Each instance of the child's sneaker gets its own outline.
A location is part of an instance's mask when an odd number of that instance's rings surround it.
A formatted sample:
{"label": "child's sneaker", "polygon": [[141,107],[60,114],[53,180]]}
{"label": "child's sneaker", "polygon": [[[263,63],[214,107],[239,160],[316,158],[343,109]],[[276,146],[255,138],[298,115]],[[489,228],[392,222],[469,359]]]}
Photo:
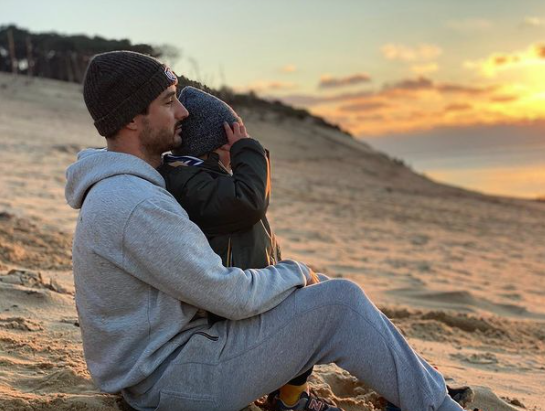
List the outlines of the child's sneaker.
{"label": "child's sneaker", "polygon": [[286,406],[279,398],[275,398],[274,410],[277,411],[302,411],[306,410],[311,411],[343,411],[342,409],[335,406],[327,402],[323,399],[317,397],[307,392],[303,392],[300,397],[296,404],[291,406]]}

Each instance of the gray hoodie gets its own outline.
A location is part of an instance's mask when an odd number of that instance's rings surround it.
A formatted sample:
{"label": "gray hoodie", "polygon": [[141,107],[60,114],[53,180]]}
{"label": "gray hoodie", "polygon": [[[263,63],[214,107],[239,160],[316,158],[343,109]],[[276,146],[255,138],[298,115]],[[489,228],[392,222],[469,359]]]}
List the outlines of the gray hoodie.
{"label": "gray hoodie", "polygon": [[298,287],[306,285],[310,270],[302,264],[287,260],[260,270],[222,267],[221,259],[211,250],[204,235],[172,196],[164,189],[164,180],[154,168],[135,156],[103,150],[89,149],[81,152],[67,171],[66,199],[73,208],[80,209],[73,245],[73,267],[76,292],[76,301],[82,334],[85,356],[91,375],[102,391],[114,393],[143,382],[176,350],[194,334],[208,327],[207,320],[196,313],[202,309],[232,320],[239,320],[260,314],[276,306]]}

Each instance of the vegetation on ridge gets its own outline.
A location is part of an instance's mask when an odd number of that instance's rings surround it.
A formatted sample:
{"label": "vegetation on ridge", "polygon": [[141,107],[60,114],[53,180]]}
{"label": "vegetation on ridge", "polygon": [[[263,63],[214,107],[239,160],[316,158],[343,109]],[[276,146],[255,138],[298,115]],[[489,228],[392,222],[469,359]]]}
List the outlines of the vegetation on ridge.
{"label": "vegetation on ridge", "polygon": [[[111,40],[98,36],[90,37],[82,34],[76,35],[64,35],[53,32],[39,33],[32,33],[28,30],[12,25],[0,26],[0,72],[8,72],[36,77],[41,77],[76,83],[82,83],[86,67],[93,56],[98,53],[117,50],[130,50],[169,60],[176,60],[180,54],[176,48],[168,45],[160,46],[154,46],[147,44],[132,44],[129,39]],[[318,116],[313,115],[305,109],[295,108],[285,104],[278,100],[272,101],[265,100],[257,96],[254,92],[246,93],[236,93],[230,88],[225,86],[217,90],[210,88],[199,82],[191,80],[184,76],[179,76],[181,86],[191,85],[204,90],[224,100],[235,107],[248,107],[253,110],[273,112],[281,116],[306,120],[325,127],[335,129],[351,137],[348,132]]]}

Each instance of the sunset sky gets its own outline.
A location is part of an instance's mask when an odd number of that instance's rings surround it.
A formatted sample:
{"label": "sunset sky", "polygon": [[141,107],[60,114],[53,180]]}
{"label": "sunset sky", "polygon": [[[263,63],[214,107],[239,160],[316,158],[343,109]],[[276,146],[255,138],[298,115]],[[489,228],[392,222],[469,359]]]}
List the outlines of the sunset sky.
{"label": "sunset sky", "polygon": [[226,84],[238,90],[255,90],[260,96],[274,97],[324,116],[355,134],[366,138],[451,126],[456,127],[489,124],[518,124],[545,117],[545,2],[540,0],[405,0],[373,1],[351,0],[278,1],[222,0],[188,1],[101,1],[85,2],[54,0],[45,2],[0,0],[0,24],[13,23],[37,32],[54,31],[69,34],[82,33],[155,44],[170,44],[180,49],[180,60],[171,62],[175,71],[216,87]]}

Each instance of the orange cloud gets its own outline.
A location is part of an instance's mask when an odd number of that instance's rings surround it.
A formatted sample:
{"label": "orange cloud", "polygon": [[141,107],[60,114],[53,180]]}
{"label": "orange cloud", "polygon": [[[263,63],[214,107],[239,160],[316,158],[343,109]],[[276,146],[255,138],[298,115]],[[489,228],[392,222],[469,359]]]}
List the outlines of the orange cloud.
{"label": "orange cloud", "polygon": [[[475,124],[494,124],[499,121],[510,122],[517,120],[524,109],[513,110],[512,104],[517,104],[517,99],[507,100],[510,95],[503,92],[503,87],[496,85],[478,87],[454,83],[436,82],[424,77],[412,79],[403,79],[393,83],[386,84],[379,90],[371,93],[331,96],[329,101],[316,102],[311,112],[330,119],[339,118],[339,125],[356,135],[375,136],[387,134],[426,130],[447,126],[457,127]],[[470,97],[471,103],[466,102]],[[497,102],[492,100],[498,98]],[[345,118],[340,119],[343,114]]]}
{"label": "orange cloud", "polygon": [[369,74],[365,73],[358,73],[345,77],[339,77],[335,78],[329,75],[325,75],[321,77],[320,82],[318,86],[320,88],[336,88],[341,87],[370,82],[371,78]]}
{"label": "orange cloud", "polygon": [[252,91],[258,93],[268,92],[273,91],[292,90],[297,88],[297,84],[290,82],[260,80],[262,81],[257,81],[249,85],[235,88],[235,91],[240,92],[245,92]]}
{"label": "orange cloud", "polygon": [[494,53],[485,59],[476,61],[468,61],[463,64],[466,68],[479,70],[482,74],[489,77],[493,77],[500,71],[516,68],[525,67],[536,65],[541,65],[545,64],[545,44],[535,44],[530,46],[525,50],[512,53]]}
{"label": "orange cloud", "polygon": [[518,100],[519,98],[518,96],[510,95],[500,95],[498,96],[492,96],[490,99],[490,101],[497,103],[508,103],[513,102]]}
{"label": "orange cloud", "polygon": [[359,122],[370,122],[383,121],[386,119],[385,115],[381,114],[372,114],[368,115],[359,115],[353,118]]}
{"label": "orange cloud", "polygon": [[497,86],[478,87],[472,86],[467,86],[456,84],[448,83],[436,84],[436,88],[439,92],[446,93],[450,93],[463,94],[468,96],[485,95],[494,92],[497,88]]}
{"label": "orange cloud", "polygon": [[338,111],[351,112],[359,112],[361,111],[368,112],[390,107],[390,104],[383,102],[378,101],[374,102],[373,101],[363,102],[354,104],[341,106]]}
{"label": "orange cloud", "polygon": [[[329,96],[321,96],[312,94],[291,94],[282,96],[282,101],[291,105],[308,107],[323,104],[328,104],[345,101],[349,101],[374,95],[376,93],[369,91],[362,91],[358,92],[343,93]],[[276,98],[275,96],[269,95],[268,98]]]}
{"label": "orange cloud", "polygon": [[386,44],[381,49],[383,56],[389,60],[395,60],[409,62],[432,60],[442,54],[442,49],[436,45],[422,44],[415,47],[411,47],[400,44]]}
{"label": "orange cloud", "polygon": [[407,79],[401,80],[392,84],[386,84],[384,87],[385,90],[390,90],[394,89],[399,90],[424,90],[431,89],[435,86],[431,79],[421,76],[415,79]]}
{"label": "orange cloud", "polygon": [[386,84],[383,88],[384,91],[404,91],[409,92],[416,91],[431,90],[439,93],[452,94],[479,95],[485,94],[494,91],[495,87],[487,87],[469,86],[451,83],[437,83],[426,77],[421,76],[415,79],[410,79],[402,80],[392,84]]}
{"label": "orange cloud", "polygon": [[[453,82],[438,81],[425,76],[412,77],[386,83],[373,90],[365,90],[324,95],[310,94],[284,94],[280,99],[286,103],[307,108],[314,114],[322,116],[348,130],[355,135],[366,136],[378,136],[386,134],[414,132],[434,129],[440,127],[459,127],[478,124],[489,125],[545,118],[545,78],[541,77],[543,82],[542,86],[527,79],[526,83],[487,84],[477,85]],[[545,48],[533,47],[533,54],[537,59],[542,53],[545,57]],[[510,62],[496,61],[496,64],[513,64]]]}
{"label": "orange cloud", "polygon": [[[347,122],[341,122],[340,126],[350,131],[357,136],[379,136],[389,134],[426,131],[442,127],[462,127],[479,124],[492,125],[501,122],[506,122],[516,121],[511,117],[485,109],[477,109],[473,107],[463,111],[461,105],[459,110],[437,110],[429,105],[423,104],[422,109],[412,109],[408,106],[402,107],[397,106],[392,110],[355,116]],[[315,113],[329,118],[327,110],[320,110]]]}
{"label": "orange cloud", "polygon": [[297,67],[296,66],[292,64],[288,64],[280,69],[281,72],[286,73],[292,73],[297,71]]}
{"label": "orange cloud", "polygon": [[364,102],[375,102],[382,99],[391,100],[389,101],[416,98],[419,93],[434,93],[440,95],[481,96],[493,95],[497,88],[496,86],[479,87],[453,83],[445,83],[437,82],[425,77],[421,76],[413,79],[405,79],[392,83],[385,83],[382,88],[377,91],[366,91],[342,93],[325,96],[321,96],[306,94],[291,94],[282,96],[283,102],[297,106],[311,107],[321,105],[329,105],[339,103],[354,102],[354,104]]}
{"label": "orange cloud", "polygon": [[473,108],[471,105],[463,103],[456,103],[446,106],[444,109],[445,112],[455,112],[469,110]]}

